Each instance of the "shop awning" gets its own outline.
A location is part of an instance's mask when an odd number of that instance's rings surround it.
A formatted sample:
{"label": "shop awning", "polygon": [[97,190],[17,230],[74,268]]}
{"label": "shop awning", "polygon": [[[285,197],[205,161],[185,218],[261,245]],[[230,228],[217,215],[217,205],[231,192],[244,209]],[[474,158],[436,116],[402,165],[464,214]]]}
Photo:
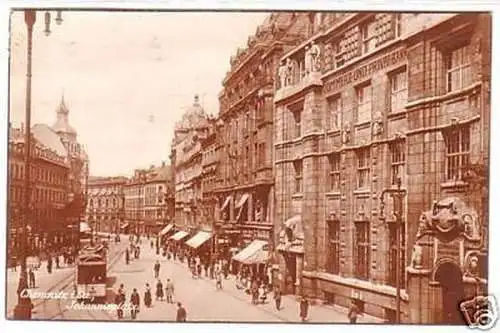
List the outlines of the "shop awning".
{"label": "shop awning", "polygon": [[90,225],[89,227],[88,223],[84,222],[80,222],[79,231],[82,232],[90,232],[91,230]]}
{"label": "shop awning", "polygon": [[236,206],[236,208],[239,208],[243,206],[248,199],[249,195],[245,193],[245,195],[244,193],[238,202]]}
{"label": "shop awning", "polygon": [[267,250],[264,249],[268,243],[262,240],[254,240],[245,248],[234,256],[232,259],[239,262],[246,264],[253,264],[262,263],[267,261],[269,255]]}
{"label": "shop awning", "polygon": [[187,241],[186,242],[187,245],[195,249],[199,247],[211,238],[211,233],[202,231],[201,231]]}
{"label": "shop awning", "polygon": [[166,235],[173,227],[173,224],[169,224],[163,228],[159,233],[160,236]]}
{"label": "shop awning", "polygon": [[130,223],[125,223],[121,225],[120,228],[123,229],[127,228],[129,224]]}
{"label": "shop awning", "polygon": [[178,241],[184,238],[189,235],[187,232],[183,231],[178,231],[178,232],[171,236],[170,239],[177,241]]}
{"label": "shop awning", "polygon": [[222,211],[226,209],[229,205],[230,199],[231,201],[231,196],[228,196],[225,201],[223,205],[222,205],[220,210]]}

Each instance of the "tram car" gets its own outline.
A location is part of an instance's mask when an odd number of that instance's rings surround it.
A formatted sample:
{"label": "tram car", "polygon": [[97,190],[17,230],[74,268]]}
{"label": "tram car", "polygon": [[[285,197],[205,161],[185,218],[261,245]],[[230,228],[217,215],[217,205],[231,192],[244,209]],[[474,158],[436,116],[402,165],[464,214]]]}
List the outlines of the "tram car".
{"label": "tram car", "polygon": [[95,246],[85,246],[80,252],[77,259],[76,279],[76,289],[75,291],[80,301],[101,303],[105,302],[106,298],[107,263],[106,249],[101,245]]}

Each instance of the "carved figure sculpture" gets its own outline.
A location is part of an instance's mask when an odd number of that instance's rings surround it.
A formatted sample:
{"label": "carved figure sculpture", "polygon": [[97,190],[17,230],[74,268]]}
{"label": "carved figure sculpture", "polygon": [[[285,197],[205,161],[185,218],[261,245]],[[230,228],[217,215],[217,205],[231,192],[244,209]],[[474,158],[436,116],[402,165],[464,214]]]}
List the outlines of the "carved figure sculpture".
{"label": "carved figure sculpture", "polygon": [[278,70],[278,74],[280,81],[280,88],[284,88],[286,86],[287,78],[287,67],[285,63],[282,63],[279,68]]}
{"label": "carved figure sculpture", "polygon": [[342,131],[342,142],[343,144],[347,144],[350,140],[350,128],[348,123],[346,123]]}
{"label": "carved figure sculpture", "polygon": [[287,58],[286,63],[286,85],[290,85],[292,84],[293,70],[293,64],[291,59],[289,58]]}
{"label": "carved figure sculpture", "polygon": [[419,245],[415,244],[412,250],[411,265],[412,268],[418,269],[422,268],[422,247]]}
{"label": "carved figure sculpture", "polygon": [[309,46],[307,46],[305,47],[304,66],[304,73],[306,77],[310,72],[312,72],[312,67],[313,63],[312,56]]}
{"label": "carved figure sculpture", "polygon": [[320,71],[320,55],[321,51],[319,46],[313,42],[312,43],[309,51],[311,56],[311,71]]}

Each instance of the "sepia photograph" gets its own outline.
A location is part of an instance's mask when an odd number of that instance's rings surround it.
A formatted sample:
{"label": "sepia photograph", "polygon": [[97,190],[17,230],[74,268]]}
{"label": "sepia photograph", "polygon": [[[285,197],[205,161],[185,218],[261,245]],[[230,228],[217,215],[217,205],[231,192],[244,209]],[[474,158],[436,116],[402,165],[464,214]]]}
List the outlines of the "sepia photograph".
{"label": "sepia photograph", "polygon": [[488,287],[490,131],[492,56],[492,12],[221,10],[162,10],[78,8],[14,8],[10,11],[8,127],[7,170],[5,299],[7,320],[138,322],[342,324],[353,325],[451,325],[491,330],[498,320],[498,304]]}

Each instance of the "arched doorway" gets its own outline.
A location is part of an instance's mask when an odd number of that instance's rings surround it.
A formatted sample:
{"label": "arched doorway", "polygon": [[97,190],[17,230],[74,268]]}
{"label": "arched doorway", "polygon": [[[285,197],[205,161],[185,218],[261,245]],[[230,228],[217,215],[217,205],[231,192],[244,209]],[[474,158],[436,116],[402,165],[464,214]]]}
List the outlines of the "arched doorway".
{"label": "arched doorway", "polygon": [[460,304],[464,299],[464,288],[461,269],[454,263],[450,262],[444,262],[438,266],[434,276],[434,280],[440,283],[442,294],[442,324],[457,324],[464,325],[464,319],[460,310]]}

